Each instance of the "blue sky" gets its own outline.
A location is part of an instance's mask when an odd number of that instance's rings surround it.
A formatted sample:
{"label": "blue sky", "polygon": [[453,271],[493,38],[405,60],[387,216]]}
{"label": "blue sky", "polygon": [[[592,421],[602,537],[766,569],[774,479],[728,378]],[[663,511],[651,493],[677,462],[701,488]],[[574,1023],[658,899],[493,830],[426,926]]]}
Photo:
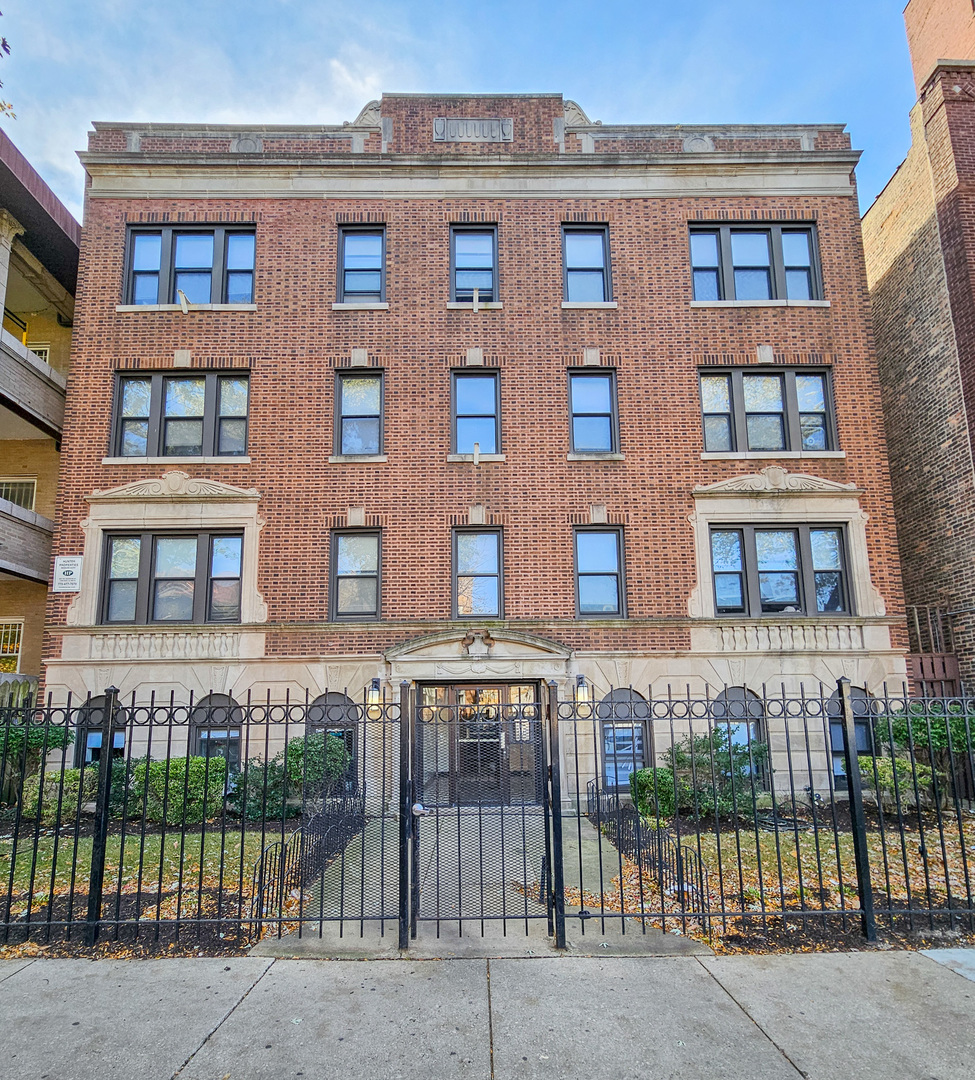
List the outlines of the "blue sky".
{"label": "blue sky", "polygon": [[699,0],[695,3],[613,0],[592,3],[521,0],[350,3],[331,0],[166,0],[5,0],[0,27],[13,51],[0,65],[4,96],[14,104],[17,120],[2,119],[4,129],[76,216],[81,214],[83,173],[74,153],[85,146],[90,120],[335,123],[353,119],[363,104],[385,91],[423,92],[560,91],[604,123],[846,123],[863,156],[858,171],[861,205],[865,210],[903,158],[909,145],[908,112],[915,100],[900,4],[882,0]]}

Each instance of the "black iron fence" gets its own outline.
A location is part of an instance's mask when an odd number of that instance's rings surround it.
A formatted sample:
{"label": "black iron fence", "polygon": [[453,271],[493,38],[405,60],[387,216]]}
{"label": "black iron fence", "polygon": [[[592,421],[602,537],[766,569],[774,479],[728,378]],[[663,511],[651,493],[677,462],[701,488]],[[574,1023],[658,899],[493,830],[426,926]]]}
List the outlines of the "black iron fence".
{"label": "black iron fence", "polygon": [[512,930],[543,919],[558,943],[616,921],[625,933],[679,932],[743,947],[849,942],[863,936],[975,932],[975,699],[872,694],[843,682],[811,693],[727,688],[713,695],[654,696],[629,687],[560,701],[554,685],[536,701],[522,687],[497,706],[428,703],[405,684],[398,700],[355,702],[340,692],[278,703],[210,696],[195,702],[120,700],[114,689],[81,702],[0,708],[0,943],[138,941],[160,948],[185,943],[205,951],[247,946],[266,934],[394,933],[402,946],[427,923],[479,934],[490,919]]}

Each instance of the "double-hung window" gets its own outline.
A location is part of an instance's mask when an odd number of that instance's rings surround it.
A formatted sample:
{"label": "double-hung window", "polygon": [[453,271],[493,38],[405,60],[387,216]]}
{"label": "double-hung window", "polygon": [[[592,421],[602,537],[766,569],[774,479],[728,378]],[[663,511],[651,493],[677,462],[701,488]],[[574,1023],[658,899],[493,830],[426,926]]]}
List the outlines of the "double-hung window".
{"label": "double-hung window", "polygon": [[575,534],[575,555],[577,614],[581,617],[624,617],[625,612],[623,586],[622,536],[620,529],[578,529]]}
{"label": "double-hung window", "polygon": [[783,614],[815,615],[847,613],[851,611],[843,528],[800,525],[783,529],[750,526],[712,527],[710,537],[716,613],[720,616],[735,615],[750,617]]}
{"label": "double-hung window", "polygon": [[496,227],[480,228],[453,227],[450,234],[451,280],[451,300],[455,302],[473,302],[475,288],[480,302],[493,302],[498,300],[497,280],[498,274],[497,245],[497,231]]}
{"label": "double-hung window", "polygon": [[615,373],[608,371],[588,372],[569,372],[569,385],[571,421],[571,448],[574,453],[616,453],[619,446],[616,400]]}
{"label": "double-hung window", "polygon": [[252,228],[221,226],[208,229],[195,229],[173,226],[154,229],[131,229],[129,235],[129,245],[126,302],[137,305],[178,304],[184,299],[190,304],[251,304],[254,297],[255,233]]}
{"label": "double-hung window", "polygon": [[102,610],[102,622],[111,624],[230,623],[240,622],[241,577],[243,540],[240,535],[202,532],[168,534],[136,533],[107,537]]}
{"label": "double-hung window", "polygon": [[383,229],[343,228],[339,235],[339,280],[338,301],[344,303],[382,303],[385,299],[385,237]]}
{"label": "double-hung window", "polygon": [[383,396],[382,375],[378,372],[355,372],[338,374],[336,386],[336,421],[335,454],[346,456],[368,456],[381,454],[383,445]]}
{"label": "double-hung window", "polygon": [[753,226],[715,225],[706,227],[691,227],[690,242],[694,299],[698,301],[721,301],[818,300],[822,298],[815,229],[811,226],[772,225],[765,227]]}
{"label": "double-hung window", "polygon": [[248,402],[248,374],[230,374],[202,373],[184,376],[160,374],[120,377],[117,386],[114,449],[117,456],[138,457],[236,456],[245,454],[247,446]]}
{"label": "double-hung window", "polygon": [[338,620],[347,619],[351,620],[378,619],[380,614],[380,534],[376,532],[338,532],[332,534],[331,557],[331,618]]}
{"label": "double-hung window", "polygon": [[734,369],[730,371],[704,371],[700,378],[705,452],[763,452],[792,451],[811,452],[834,450],[836,443],[829,379],[826,371],[791,369],[771,371]]}
{"label": "double-hung window", "polygon": [[453,409],[454,425],[453,452],[457,454],[472,454],[476,444],[481,454],[496,454],[500,452],[499,418],[500,414],[500,389],[498,374],[480,370],[476,372],[454,372],[453,377]]}
{"label": "double-hung window", "polygon": [[456,530],[453,535],[454,557],[453,618],[477,617],[488,618],[501,618],[503,609],[501,534],[498,530],[482,531]]}
{"label": "double-hung window", "polygon": [[608,232],[606,228],[579,228],[565,226],[563,232],[564,296],[567,302],[597,303],[611,301],[609,263]]}

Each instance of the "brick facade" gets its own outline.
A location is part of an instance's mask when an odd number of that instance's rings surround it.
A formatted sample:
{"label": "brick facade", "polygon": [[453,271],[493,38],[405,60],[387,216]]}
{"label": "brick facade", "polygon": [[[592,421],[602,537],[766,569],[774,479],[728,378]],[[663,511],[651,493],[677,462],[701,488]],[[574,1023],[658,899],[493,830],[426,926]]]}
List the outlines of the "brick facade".
{"label": "brick facade", "polygon": [[[559,95],[444,98],[393,94],[370,106],[348,128],[275,131],[98,125],[83,160],[90,176],[58,507],[57,552],[87,555],[84,594],[53,596],[49,610],[48,688],[96,693],[111,679],[126,692],[161,685],[241,694],[271,685],[275,693],[342,685],[356,698],[373,676],[392,686],[406,669],[397,658],[408,643],[450,639],[423,678],[488,678],[585,675],[602,691],[615,684],[703,686],[852,677],[862,686],[903,678],[906,641],[891,500],[848,136],[839,128],[616,128],[593,123]],[[171,498],[186,509],[186,528],[206,518],[207,496],[191,500],[190,485],[200,479],[259,494],[260,536],[253,609],[267,614],[218,637],[200,626],[172,635],[173,627],[107,627],[98,623],[103,533],[142,521],[140,503],[120,493],[122,510],[90,496],[154,478],[173,468],[190,474]],[[744,620],[751,644],[729,645],[729,621],[715,618],[710,582],[701,582],[700,487],[742,482],[733,494],[755,514],[802,525],[818,505],[849,508],[852,586],[863,599],[843,622],[843,645],[826,616]],[[247,459],[149,462],[114,458],[111,414],[118,371],[169,371],[249,370],[250,400]],[[699,369],[758,365],[775,370],[813,366],[832,375],[839,454],[703,457]],[[251,223],[256,231],[254,310],[124,310],[126,231],[132,224]],[[693,305],[688,229],[691,222],[808,223],[817,230],[825,304]],[[328,585],[331,531],[358,522],[383,534],[381,620],[330,622]],[[451,619],[451,530],[480,520],[503,534],[504,612],[501,620]],[[451,460],[451,372],[465,367],[471,349],[500,379],[501,460]],[[623,529],[626,618],[577,618],[572,529],[592,521]],[[384,372],[384,459],[334,462],[335,375],[353,363]],[[616,459],[569,460],[568,371],[577,368],[616,371],[620,443]],[[385,309],[336,311],[339,226],[350,223],[382,224],[386,243]],[[497,226],[499,310],[449,307],[450,225],[468,223]],[[563,308],[562,225],[608,226],[613,307]],[[513,118],[511,143],[434,142],[436,118]],[[479,670],[461,639],[488,629],[495,651]],[[167,521],[163,488],[151,510]]]}

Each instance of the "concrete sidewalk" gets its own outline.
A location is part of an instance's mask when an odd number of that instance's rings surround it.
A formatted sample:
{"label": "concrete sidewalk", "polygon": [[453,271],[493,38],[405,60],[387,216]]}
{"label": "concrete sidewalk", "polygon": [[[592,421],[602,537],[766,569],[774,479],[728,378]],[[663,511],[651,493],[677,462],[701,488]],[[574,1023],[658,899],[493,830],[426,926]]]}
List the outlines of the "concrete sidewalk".
{"label": "concrete sidewalk", "polygon": [[529,1080],[705,1080],[788,1080],[969,1080],[975,1073],[975,949],[920,952],[877,952],[751,957],[699,956],[418,960],[282,960],[263,957],[126,961],[48,959],[0,961],[0,1079],[5,1080],[237,1080],[276,1078],[399,1080]]}

